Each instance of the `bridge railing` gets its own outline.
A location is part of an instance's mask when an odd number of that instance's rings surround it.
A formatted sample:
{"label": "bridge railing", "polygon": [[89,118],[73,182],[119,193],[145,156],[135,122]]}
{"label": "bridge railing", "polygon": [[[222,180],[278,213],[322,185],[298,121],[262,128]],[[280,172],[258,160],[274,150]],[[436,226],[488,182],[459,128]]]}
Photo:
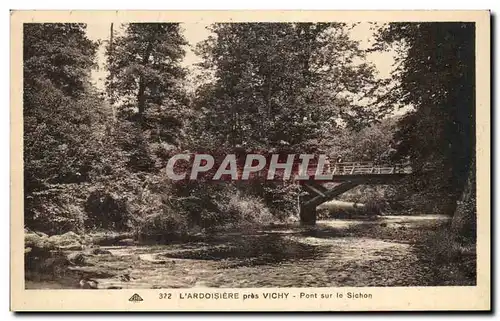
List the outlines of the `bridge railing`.
{"label": "bridge railing", "polygon": [[408,165],[404,164],[379,164],[372,162],[343,162],[339,163],[329,164],[329,171],[336,175],[346,175],[381,174],[404,174],[411,173],[411,169]]}
{"label": "bridge railing", "polygon": [[[407,164],[388,164],[372,162],[352,162],[330,163],[327,162],[323,167],[322,175],[333,174],[333,176],[356,175],[379,175],[402,174],[408,174],[412,173],[411,167]],[[306,172],[300,175],[305,174],[313,178],[317,173],[317,164],[310,164],[306,170]],[[267,171],[263,170],[252,174],[253,177],[266,178],[267,176]],[[274,172],[274,177],[283,177],[283,169]],[[301,170],[297,168],[297,173],[301,173]]]}

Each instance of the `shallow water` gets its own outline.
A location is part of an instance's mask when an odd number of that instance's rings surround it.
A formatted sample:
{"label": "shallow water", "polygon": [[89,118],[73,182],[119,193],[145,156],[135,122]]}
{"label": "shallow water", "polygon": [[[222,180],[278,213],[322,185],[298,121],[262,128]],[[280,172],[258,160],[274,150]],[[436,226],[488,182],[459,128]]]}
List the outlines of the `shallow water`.
{"label": "shallow water", "polygon": [[[416,216],[386,216],[374,221],[337,219],[321,221],[313,228],[279,228],[243,233],[220,234],[204,241],[177,244],[119,247],[101,247],[110,251],[113,255],[98,255],[89,257],[87,266],[71,268],[97,281],[99,288],[181,288],[204,287],[315,287],[338,286],[393,286],[428,285],[432,284],[431,267],[421,261],[413,249],[412,238],[419,233],[443,223],[449,217],[436,215]],[[78,280],[61,279],[48,282],[27,282],[27,288],[78,288]]]}

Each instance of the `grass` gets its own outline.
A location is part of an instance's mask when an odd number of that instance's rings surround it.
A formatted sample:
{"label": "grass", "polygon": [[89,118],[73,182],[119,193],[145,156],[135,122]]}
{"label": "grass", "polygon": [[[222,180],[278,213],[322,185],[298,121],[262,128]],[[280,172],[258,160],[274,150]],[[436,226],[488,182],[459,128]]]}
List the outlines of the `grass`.
{"label": "grass", "polygon": [[434,277],[437,283],[443,283],[439,285],[476,285],[476,242],[463,243],[458,241],[456,237],[452,234],[448,228],[441,229],[429,232],[419,248],[419,252],[424,260],[429,260],[430,264],[433,268]]}

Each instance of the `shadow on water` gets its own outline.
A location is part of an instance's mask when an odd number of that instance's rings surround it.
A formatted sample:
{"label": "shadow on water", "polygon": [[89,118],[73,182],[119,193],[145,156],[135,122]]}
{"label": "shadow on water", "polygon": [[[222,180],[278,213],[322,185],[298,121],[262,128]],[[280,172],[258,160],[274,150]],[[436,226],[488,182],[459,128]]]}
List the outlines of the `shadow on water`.
{"label": "shadow on water", "polygon": [[219,235],[213,238],[206,239],[196,245],[192,243],[190,247],[185,246],[181,249],[161,254],[162,257],[183,259],[202,260],[223,261],[223,266],[229,268],[243,266],[252,266],[276,264],[287,262],[295,262],[303,260],[311,260],[323,257],[329,249],[327,245],[310,244],[294,240],[293,237],[304,238],[310,237],[319,238],[334,238],[361,235],[373,230],[378,223],[366,221],[357,223],[352,226],[335,227],[320,224],[310,228],[297,227],[293,228],[288,227],[276,228],[272,231],[262,231],[258,233],[234,235]]}
{"label": "shadow on water", "polygon": [[202,260],[207,260],[224,261],[224,266],[228,268],[243,266],[250,266],[276,264],[288,261],[293,261],[319,258],[323,252],[323,247],[300,243],[284,237],[278,234],[265,234],[261,235],[242,235],[239,239],[223,244],[213,244],[201,249],[180,251],[161,254],[161,256],[172,258]]}
{"label": "shadow on water", "polygon": [[306,229],[300,232],[299,235],[306,237],[325,238],[323,239],[344,237],[361,236],[366,236],[378,228],[377,223],[369,222],[361,222],[361,223],[354,225],[346,227],[333,227],[325,225],[318,225],[312,228]]}

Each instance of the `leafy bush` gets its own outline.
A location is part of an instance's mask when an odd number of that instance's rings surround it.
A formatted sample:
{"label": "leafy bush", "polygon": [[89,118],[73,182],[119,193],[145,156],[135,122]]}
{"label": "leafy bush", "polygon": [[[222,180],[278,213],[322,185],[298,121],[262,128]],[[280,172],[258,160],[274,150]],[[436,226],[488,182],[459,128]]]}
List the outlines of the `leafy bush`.
{"label": "leafy bush", "polygon": [[126,170],[122,169],[113,175],[93,185],[93,189],[86,200],[85,209],[88,213],[87,228],[110,230],[130,230],[138,232],[146,217],[163,212],[165,197],[170,194],[170,184],[158,175],[141,173],[131,173]]}
{"label": "leafy bush", "polygon": [[26,198],[25,215],[25,221],[26,225],[35,230],[44,232],[50,234],[61,234],[70,231],[75,231],[79,232],[83,231],[86,215],[83,209],[84,193],[84,188],[75,184],[53,187],[40,192],[34,193]]}
{"label": "leafy bush", "polygon": [[383,200],[377,199],[371,199],[366,202],[362,208],[361,208],[357,210],[362,210],[362,212],[366,215],[372,216],[377,215],[382,215],[387,207],[387,203]]}
{"label": "leafy bush", "polygon": [[232,227],[239,228],[248,228],[270,224],[275,219],[262,200],[254,196],[245,196],[240,192],[235,193],[230,196],[228,202],[219,206],[221,215],[224,215],[224,222]]}
{"label": "leafy bush", "polygon": [[174,209],[164,205],[160,211],[154,214],[152,214],[140,219],[140,225],[137,226],[137,233],[143,238],[155,238],[158,240],[167,240],[185,236],[188,230],[187,222],[181,213],[178,212]]}
{"label": "leafy bush", "polygon": [[88,218],[85,223],[86,226],[92,228],[119,230],[126,229],[128,216],[129,216],[127,203],[123,198],[119,198],[115,195],[106,192],[102,190],[96,190],[91,192],[85,203],[84,207]]}
{"label": "leafy bush", "polygon": [[337,201],[333,201],[322,204],[317,209],[319,219],[323,219],[331,217],[338,218],[345,218],[365,216],[366,217],[371,217],[381,215],[383,214],[387,204],[383,201],[376,199],[371,199],[364,204],[347,202]]}
{"label": "leafy bush", "polygon": [[263,187],[263,199],[265,203],[269,208],[274,217],[280,220],[284,220],[297,214],[297,204],[300,191],[300,185],[286,182],[277,183],[271,182],[267,182]]}

